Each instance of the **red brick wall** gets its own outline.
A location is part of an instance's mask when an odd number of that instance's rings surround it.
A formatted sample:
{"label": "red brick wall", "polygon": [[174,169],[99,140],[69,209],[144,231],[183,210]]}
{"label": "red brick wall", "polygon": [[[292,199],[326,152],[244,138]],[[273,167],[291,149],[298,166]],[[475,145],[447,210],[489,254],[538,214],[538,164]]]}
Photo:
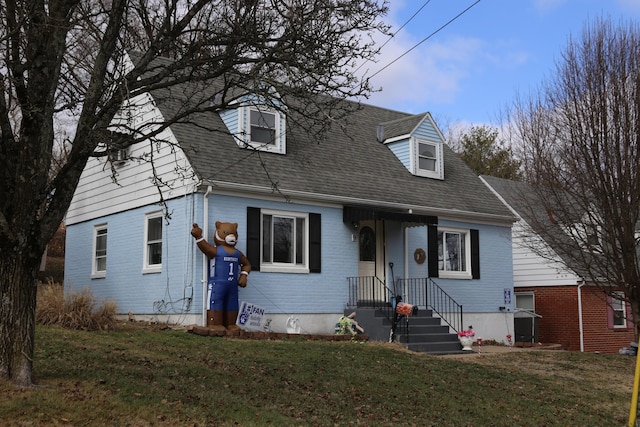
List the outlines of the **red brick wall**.
{"label": "red brick wall", "polygon": [[[534,292],[535,312],[543,317],[538,320],[538,340],[542,343],[552,343],[561,344],[564,349],[575,351],[580,351],[580,340],[578,310],[578,291],[576,286],[546,287],[518,288],[514,292]],[[582,299],[583,323],[584,337],[584,352],[617,353],[621,347],[629,347],[630,342],[634,341],[633,328],[623,329],[609,329],[608,320],[607,299],[603,292],[594,287],[588,286],[581,287]]]}

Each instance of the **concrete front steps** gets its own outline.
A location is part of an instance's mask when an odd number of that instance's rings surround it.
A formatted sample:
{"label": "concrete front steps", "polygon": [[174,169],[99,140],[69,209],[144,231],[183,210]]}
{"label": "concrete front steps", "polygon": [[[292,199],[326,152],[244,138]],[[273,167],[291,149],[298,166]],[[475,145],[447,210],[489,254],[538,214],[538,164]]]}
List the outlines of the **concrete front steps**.
{"label": "concrete front steps", "polygon": [[[418,310],[417,314],[407,318],[401,318],[396,331],[396,340],[410,350],[430,354],[462,354],[468,352],[463,352],[456,333],[450,333],[448,325],[443,325],[440,318],[433,316],[431,310]],[[345,310],[345,315],[356,312],[355,320],[363,327],[370,340],[389,341],[392,323],[379,309],[371,308],[357,308],[352,310]]]}

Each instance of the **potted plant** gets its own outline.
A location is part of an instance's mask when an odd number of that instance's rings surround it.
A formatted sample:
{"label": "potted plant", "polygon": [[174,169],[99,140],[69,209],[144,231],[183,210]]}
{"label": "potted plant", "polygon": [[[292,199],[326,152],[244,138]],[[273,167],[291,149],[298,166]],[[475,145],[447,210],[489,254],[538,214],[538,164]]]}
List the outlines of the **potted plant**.
{"label": "potted plant", "polygon": [[472,349],[471,347],[475,339],[475,333],[472,328],[472,326],[469,326],[468,329],[459,331],[457,332],[460,342],[463,347],[462,350],[467,351],[471,351]]}

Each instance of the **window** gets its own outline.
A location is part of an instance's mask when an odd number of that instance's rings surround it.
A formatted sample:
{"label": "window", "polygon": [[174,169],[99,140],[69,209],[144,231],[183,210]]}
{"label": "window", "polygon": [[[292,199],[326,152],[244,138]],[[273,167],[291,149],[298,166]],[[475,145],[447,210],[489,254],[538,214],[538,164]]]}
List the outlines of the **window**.
{"label": "window", "polygon": [[159,213],[147,214],[145,222],[145,247],[143,272],[147,273],[160,272],[162,264],[162,230],[163,226],[162,221],[162,212],[157,212]]}
{"label": "window", "polygon": [[535,303],[534,294],[529,292],[516,292],[515,295],[516,309],[523,310],[533,313],[535,312]]}
{"label": "window", "polygon": [[281,211],[253,208],[248,208],[247,225],[247,255],[252,265],[253,270],[269,272],[294,272],[299,273],[320,272],[320,215],[311,213]]}
{"label": "window", "polygon": [[467,233],[463,232],[447,231],[438,231],[438,251],[439,271],[450,271],[463,272],[467,270],[466,248],[467,244]]}
{"label": "window", "polygon": [[263,151],[285,154],[285,136],[283,131],[286,127],[284,118],[279,112],[271,111],[267,109],[261,109],[254,107],[246,107],[240,109],[239,119],[240,121],[240,128],[246,134],[245,145],[252,148]]}
{"label": "window", "polygon": [[428,226],[429,254],[429,277],[436,277],[466,279],[480,279],[479,234],[478,230],[470,229],[469,230],[432,226]]}
{"label": "window", "polygon": [[360,231],[359,242],[359,257],[360,261],[376,261],[376,238],[375,233],[371,227],[366,226]]}
{"label": "window", "polygon": [[276,115],[273,113],[250,109],[250,140],[252,143],[263,144],[276,144]]}
{"label": "window", "polygon": [[418,142],[418,168],[422,170],[431,171],[435,171],[437,164],[437,149],[435,144],[428,143],[424,142]]}
{"label": "window", "polygon": [[421,139],[414,139],[414,150],[415,154],[414,159],[414,172],[416,175],[440,179],[444,179],[443,170],[443,159],[442,144]]}
{"label": "window", "polygon": [[107,224],[103,224],[94,227],[93,254],[92,277],[95,278],[106,277],[107,253]]}
{"label": "window", "polygon": [[267,265],[307,269],[306,243],[308,239],[308,232],[306,227],[307,221],[307,215],[288,214],[283,212],[276,212],[262,211],[262,250],[261,263],[263,267]]}
{"label": "window", "polygon": [[609,326],[612,328],[627,328],[627,304],[624,298],[624,294],[620,292],[614,292],[609,299],[609,304],[610,308],[609,313]]}

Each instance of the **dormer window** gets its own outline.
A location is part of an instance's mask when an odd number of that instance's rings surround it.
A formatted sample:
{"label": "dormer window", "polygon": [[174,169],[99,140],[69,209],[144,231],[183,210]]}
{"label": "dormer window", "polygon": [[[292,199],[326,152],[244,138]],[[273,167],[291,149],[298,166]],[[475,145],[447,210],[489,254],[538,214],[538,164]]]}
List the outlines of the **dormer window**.
{"label": "dormer window", "polygon": [[251,143],[269,145],[275,144],[276,140],[276,114],[252,109],[250,109],[250,139]]}
{"label": "dormer window", "polygon": [[415,175],[439,179],[444,179],[443,152],[442,143],[429,141],[424,139],[413,138],[413,144],[414,159],[413,166]]}
{"label": "dormer window", "polygon": [[431,143],[418,141],[417,143],[418,151],[418,167],[419,169],[431,172],[435,172],[437,167],[437,149],[436,145]]}
{"label": "dormer window", "polygon": [[284,115],[279,112],[265,108],[261,108],[253,106],[240,107],[240,111],[238,115],[239,123],[239,127],[243,132],[244,137],[242,142],[245,147],[281,154],[286,154],[286,140],[284,132],[286,124]]}

